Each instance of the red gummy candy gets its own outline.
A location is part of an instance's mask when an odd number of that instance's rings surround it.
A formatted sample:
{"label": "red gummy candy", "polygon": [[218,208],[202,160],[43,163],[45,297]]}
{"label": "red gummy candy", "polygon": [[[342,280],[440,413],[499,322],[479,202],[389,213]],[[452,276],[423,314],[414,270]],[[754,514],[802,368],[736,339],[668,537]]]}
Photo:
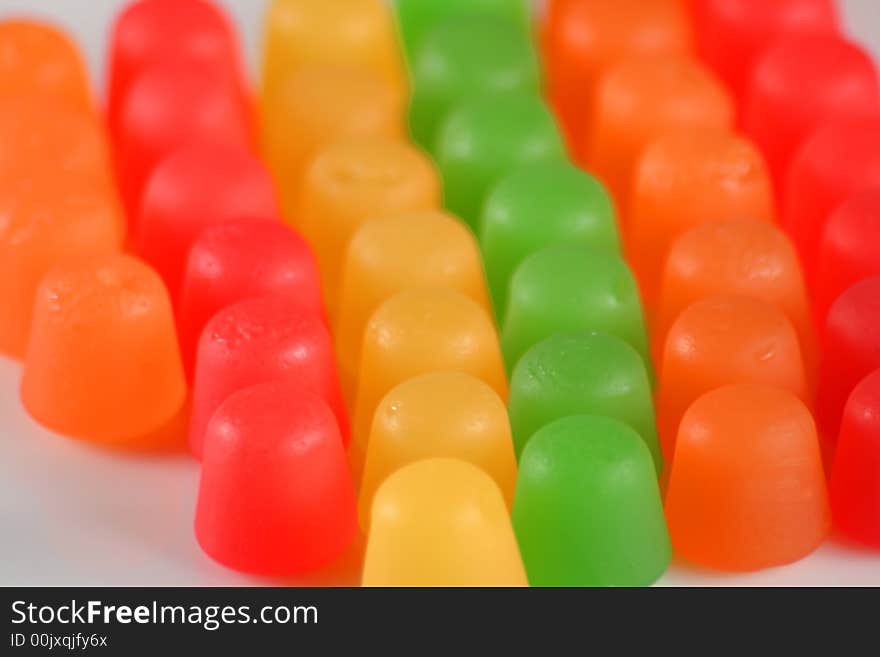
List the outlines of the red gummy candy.
{"label": "red gummy candy", "polygon": [[158,64],[145,71],[133,82],[120,107],[118,133],[115,141],[117,170],[122,195],[131,223],[135,223],[143,189],[152,170],[165,155],[178,148],[193,143],[231,144],[250,148],[253,140],[248,115],[233,84],[224,76],[203,65],[188,63]]}
{"label": "red gummy candy", "polygon": [[307,242],[291,228],[281,223],[238,220],[206,228],[191,247],[184,277],[178,312],[178,325],[182,356],[190,379],[194,371],[196,349],[203,329],[212,316],[227,306],[251,298],[270,296],[278,297],[303,314],[324,319],[325,315],[316,260]]}
{"label": "red gummy candy", "polygon": [[848,199],[833,212],[828,220],[820,246],[814,295],[814,314],[821,326],[831,305],[842,292],[857,281],[880,273],[880,186],[857,194]]}
{"label": "red gummy candy", "polygon": [[337,558],[353,540],[357,526],[354,493],[336,421],[324,401],[314,393],[284,384],[272,383],[245,388],[228,398],[216,412],[207,430],[195,522],[195,534],[201,546],[212,558],[233,569],[264,575],[291,575],[315,570]]}
{"label": "red gummy candy", "polygon": [[841,530],[850,537],[880,549],[880,370],[876,370],[860,382],[851,394],[845,408],[837,445],[830,483],[830,498],[834,520]]}
{"label": "red gummy candy", "polygon": [[826,437],[832,439],[837,435],[844,406],[847,399],[855,387],[867,374],[880,367],[880,275],[863,280],[851,286],[838,297],[829,310],[822,338],[822,359],[816,405],[817,420]]}
{"label": "red gummy candy", "polygon": [[201,456],[206,427],[215,411],[229,395],[246,387],[267,382],[293,382],[320,395],[336,416],[344,444],[348,444],[350,434],[348,416],[342,398],[329,331],[321,318],[302,313],[295,304],[278,297],[264,297],[244,301],[226,308],[211,319],[202,333],[198,346],[189,437],[191,449],[197,457]]}
{"label": "red gummy candy", "polygon": [[793,161],[788,173],[783,206],[783,224],[799,251],[808,285],[812,287],[815,282],[819,243],[830,215],[848,197],[867,188],[880,186],[880,120],[861,120],[857,121],[835,121],[819,129],[806,141]]}
{"label": "red gummy candy", "polygon": [[758,58],[749,79],[742,118],[744,133],[755,141],[764,154],[777,188],[784,183],[784,178],[792,158],[803,141],[819,126],[831,119],[855,119],[880,117],[880,85],[872,59],[861,47],[834,35],[799,35],[786,37],[775,43]]}
{"label": "red gummy candy", "polygon": [[755,59],[762,51],[783,34],[833,33],[837,31],[838,18],[834,0],[692,0],[698,47],[701,56],[728,86],[740,101]]}
{"label": "red gummy candy", "polygon": [[212,145],[195,145],[173,152],[157,165],[144,191],[136,240],[136,251],[159,272],[166,284],[176,308],[178,303],[186,260],[191,245],[205,228],[232,220],[278,220],[280,212],[272,179],[262,163],[247,151],[239,147]]}
{"label": "red gummy candy", "polygon": [[240,49],[230,21],[215,4],[201,0],[141,0],[130,4],[117,16],[112,32],[108,63],[108,97],[107,114],[112,136],[118,138],[119,116],[124,100],[132,84],[143,71],[159,63],[191,62],[206,66],[218,74],[226,76],[240,88],[242,96],[246,96],[243,65],[238,56]]}

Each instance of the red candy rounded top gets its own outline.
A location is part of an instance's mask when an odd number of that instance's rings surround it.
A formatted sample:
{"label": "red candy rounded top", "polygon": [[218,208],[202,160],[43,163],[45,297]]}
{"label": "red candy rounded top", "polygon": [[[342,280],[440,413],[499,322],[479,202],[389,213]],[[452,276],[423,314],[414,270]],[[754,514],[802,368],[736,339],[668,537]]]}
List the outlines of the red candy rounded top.
{"label": "red candy rounded top", "polygon": [[216,5],[202,0],[141,0],[130,4],[117,17],[112,33],[108,75],[108,117],[111,130],[115,133],[122,103],[131,85],[145,69],[162,62],[191,62],[204,64],[216,72],[228,75],[236,85],[242,84],[243,72],[238,56],[238,44],[230,22]]}
{"label": "red candy rounded top", "polygon": [[792,35],[777,41],[757,59],[748,83],[742,121],[746,134],[755,140],[764,153],[777,184],[782,183],[791,159],[802,142],[814,129],[829,119],[854,119],[880,117],[880,85],[875,67],[869,55],[860,47],[834,35]]}
{"label": "red candy rounded top", "polygon": [[693,0],[693,12],[696,24],[698,48],[703,58],[727,84],[738,97],[743,93],[755,57],[781,35],[793,33],[824,33],[837,31],[838,18],[834,0]]}
{"label": "red candy rounded top", "polygon": [[849,196],[864,189],[880,186],[880,120],[849,120],[832,122],[819,129],[805,142],[792,162],[784,189],[783,218],[784,227],[795,243],[800,254],[808,284],[814,284],[819,242],[831,213]]}
{"label": "red candy rounded top", "polygon": [[348,443],[350,433],[347,412],[342,400],[331,337],[322,318],[304,314],[292,303],[278,297],[264,297],[240,302],[221,311],[208,322],[199,340],[190,428],[190,445],[195,455],[200,455],[206,426],[217,407],[232,393],[248,386],[271,381],[293,382],[320,395],[335,413],[344,442]]}
{"label": "red candy rounded top", "polygon": [[163,156],[176,149],[192,143],[207,143],[230,144],[246,147],[252,146],[252,135],[246,108],[227,79],[222,75],[203,65],[188,63],[159,64],[144,72],[131,87],[120,110],[119,133],[116,142],[118,171],[123,199],[132,218],[136,217],[143,190],[150,173]]}
{"label": "red candy rounded top", "polygon": [[880,369],[870,374],[857,385],[848,399],[843,416],[830,483],[830,496],[835,522],[846,535],[864,543],[880,548]]}
{"label": "red candy rounded top", "polygon": [[183,282],[178,315],[179,331],[183,356],[188,372],[192,375],[197,344],[202,330],[210,318],[222,309],[237,302],[254,297],[275,296],[307,315],[323,319],[325,315],[316,260],[309,245],[299,234],[280,222],[239,220],[212,226],[203,231],[190,250]]}
{"label": "red candy rounded top", "polygon": [[880,368],[880,275],[863,280],[851,286],[838,297],[828,312],[822,338],[822,361],[816,406],[818,422],[829,439],[837,435],[844,405],[853,389],[862,378],[875,369]]}
{"label": "red candy rounded top", "polygon": [[289,575],[310,571],[330,562],[342,553],[356,534],[355,497],[335,419],[325,402],[312,392],[291,385],[272,383],[253,386],[234,393],[221,405],[208,426],[195,523],[196,536],[207,553],[220,562],[237,570],[268,575]]}
{"label": "red candy rounded top", "polygon": [[835,210],[829,217],[820,246],[815,287],[815,316],[821,325],[831,305],[838,296],[851,285],[864,278],[880,273],[880,186],[853,195]]}
{"label": "red candy rounded top", "polygon": [[138,253],[155,267],[165,281],[177,307],[187,255],[192,244],[205,228],[233,220],[276,220],[280,216],[274,182],[262,163],[248,151],[238,146],[196,144],[173,152],[161,161],[154,170],[144,190],[137,230],[136,245]]}

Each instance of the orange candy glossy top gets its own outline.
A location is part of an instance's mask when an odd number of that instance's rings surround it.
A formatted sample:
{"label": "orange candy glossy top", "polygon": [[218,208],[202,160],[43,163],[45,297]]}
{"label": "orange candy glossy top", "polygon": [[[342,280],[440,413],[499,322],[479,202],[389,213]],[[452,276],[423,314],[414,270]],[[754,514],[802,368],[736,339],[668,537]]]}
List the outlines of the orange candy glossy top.
{"label": "orange candy glossy top", "polygon": [[585,120],[596,83],[606,69],[625,59],[633,57],[688,53],[692,46],[690,24],[686,11],[678,0],[550,0],[542,33],[542,48],[549,95],[572,145],[580,141],[587,124]]}
{"label": "orange candy glossy top", "polygon": [[664,132],[679,128],[687,130],[731,128],[734,118],[733,104],[726,91],[710,72],[695,60],[687,57],[670,55],[662,57],[647,57],[624,61],[606,72],[599,81],[589,115],[590,129],[576,151],[579,160],[605,183],[625,215],[633,168],[642,150]]}

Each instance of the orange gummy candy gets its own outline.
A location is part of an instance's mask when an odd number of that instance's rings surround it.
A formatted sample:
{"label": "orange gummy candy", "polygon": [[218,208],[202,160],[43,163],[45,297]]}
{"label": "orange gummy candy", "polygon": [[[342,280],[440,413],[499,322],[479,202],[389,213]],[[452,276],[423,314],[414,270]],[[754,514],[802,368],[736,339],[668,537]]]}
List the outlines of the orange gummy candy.
{"label": "orange gummy candy", "polygon": [[747,571],[790,563],[808,555],[827,537],[831,521],[819,444],[813,419],[804,404],[787,390],[761,385],[732,385],[708,393],[695,402],[682,419],[665,505],[667,522],[675,551],[687,560],[700,565],[726,571]]}
{"label": "orange gummy candy", "polygon": [[159,275],[143,263],[127,255],[110,255],[58,266],[48,273],[37,292],[32,329],[21,388],[21,398],[28,412],[41,424],[58,433],[92,441],[138,446],[152,433],[171,421],[186,399],[186,387],[169,298]]}
{"label": "orange gummy candy", "polygon": [[121,249],[124,221],[121,208],[115,196],[109,193],[105,183],[70,176],[43,173],[22,179],[0,177],[0,318],[0,352],[18,358],[24,357],[31,326],[34,296],[42,278],[53,266],[67,259],[95,257]]}
{"label": "orange gummy candy", "polygon": [[633,57],[688,53],[692,47],[690,23],[686,10],[678,0],[550,0],[542,33],[542,45],[549,95],[568,135],[570,144],[578,144],[589,122],[588,114],[594,88],[603,71],[624,59]]}
{"label": "orange gummy candy", "polygon": [[816,366],[816,338],[802,272],[795,248],[786,235],[773,223],[756,219],[736,218],[731,220],[706,222],[682,234],[668,250],[652,332],[652,348],[657,362],[661,359],[669,328],[685,308],[702,299],[716,295],[739,295],[761,299],[779,309],[788,317],[799,337],[808,377],[812,379]]}
{"label": "orange gummy candy", "polygon": [[673,457],[676,435],[682,415],[699,396],[723,385],[738,383],[756,383],[772,385],[788,390],[802,399],[808,399],[803,363],[797,335],[785,315],[776,308],[761,300],[748,297],[718,296],[698,301],[683,311],[669,332],[664,353],[657,396],[658,429],[664,456],[667,461]]}
{"label": "orange gummy candy", "polygon": [[0,21],[0,100],[12,97],[33,96],[48,104],[59,103],[92,113],[94,107],[84,62],[76,46],[66,34],[48,24],[29,20],[12,19]]}
{"label": "orange gummy candy", "polygon": [[56,105],[32,96],[0,100],[0,183],[39,176],[45,178],[52,176],[78,177],[103,183],[109,192],[115,193],[110,149],[104,132],[92,116],[77,108]]}
{"label": "orange gummy candy", "polygon": [[605,183],[625,216],[633,168],[642,150],[664,132],[675,129],[723,129],[732,127],[734,116],[733,104],[723,86],[697,61],[684,56],[667,56],[627,60],[608,70],[599,81],[590,114],[590,129],[576,152],[579,159]]}
{"label": "orange gummy candy", "polygon": [[638,160],[634,174],[628,213],[625,219],[627,251],[641,290],[644,302],[650,308],[656,303],[660,278],[667,250],[674,240],[685,231],[706,221],[720,221],[742,217],[772,221],[774,216],[773,193],[770,178],[761,155],[751,143],[724,130],[695,130],[668,132],[647,146]]}

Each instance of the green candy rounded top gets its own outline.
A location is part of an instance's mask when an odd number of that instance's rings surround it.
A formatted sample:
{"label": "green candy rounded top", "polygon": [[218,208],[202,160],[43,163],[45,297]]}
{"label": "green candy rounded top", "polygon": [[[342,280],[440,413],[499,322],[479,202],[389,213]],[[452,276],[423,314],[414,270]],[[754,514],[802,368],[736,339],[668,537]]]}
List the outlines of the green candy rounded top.
{"label": "green candy rounded top", "polygon": [[671,561],[671,546],[651,456],[640,436],[627,425],[606,417],[578,415],[552,422],[537,432],[528,443],[520,460],[512,518],[530,584],[534,586],[645,586],[657,581]]}
{"label": "green candy rounded top", "polygon": [[490,290],[498,318],[504,318],[510,279],[518,264],[527,256],[544,247],[554,244],[579,244],[611,254],[620,254],[621,248],[613,203],[608,193],[598,180],[566,161],[524,166],[508,174],[496,184],[487,197],[479,223],[478,235],[483,253]]}
{"label": "green candy rounded top", "polygon": [[443,181],[446,207],[474,229],[488,190],[511,170],[525,164],[566,161],[566,154],[562,139],[553,115],[541,99],[531,94],[509,93],[462,101],[445,120],[439,131],[434,153]]}
{"label": "green candy rounded top", "polygon": [[540,94],[540,80],[539,67],[533,46],[523,35],[521,29],[504,17],[478,15],[467,20],[453,19],[440,23],[425,36],[414,55],[411,66],[413,93],[409,116],[412,138],[426,149],[434,144],[438,127],[454,105],[461,100],[492,93],[518,91]]}
{"label": "green candy rounded top", "polygon": [[652,455],[657,474],[662,470],[662,459],[659,447],[650,384],[643,360],[637,351],[619,338],[589,331],[558,333],[530,348],[518,362],[512,374],[509,397],[509,414],[516,453],[520,455],[530,438],[545,425],[569,415],[588,414],[611,417],[627,424],[639,434]]}
{"label": "green candy rounded top", "polygon": [[531,36],[531,15],[527,0],[394,0],[395,10],[399,29],[407,58],[411,62],[420,44],[427,34],[438,24],[450,18],[469,20],[478,15],[486,15],[502,17],[516,25],[523,36],[527,37]]}
{"label": "green candy rounded top", "polygon": [[508,303],[501,334],[501,343],[508,369],[512,369],[523,354],[532,346],[556,333],[589,330],[602,332],[622,339],[638,351],[651,378],[649,348],[638,288],[630,269],[619,256],[592,250],[579,245],[553,245],[529,256],[517,268],[511,280]]}

